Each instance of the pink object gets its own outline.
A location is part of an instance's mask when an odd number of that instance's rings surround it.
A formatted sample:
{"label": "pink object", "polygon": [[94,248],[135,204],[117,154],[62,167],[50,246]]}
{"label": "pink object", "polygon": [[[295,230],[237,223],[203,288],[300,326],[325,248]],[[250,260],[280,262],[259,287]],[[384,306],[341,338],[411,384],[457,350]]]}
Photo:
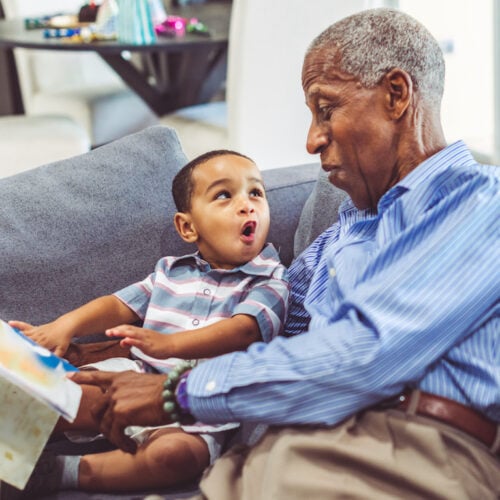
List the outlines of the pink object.
{"label": "pink object", "polygon": [[186,31],[186,27],[188,20],[185,18],[177,16],[167,16],[166,20],[162,23],[155,26],[155,30],[158,35],[183,36]]}

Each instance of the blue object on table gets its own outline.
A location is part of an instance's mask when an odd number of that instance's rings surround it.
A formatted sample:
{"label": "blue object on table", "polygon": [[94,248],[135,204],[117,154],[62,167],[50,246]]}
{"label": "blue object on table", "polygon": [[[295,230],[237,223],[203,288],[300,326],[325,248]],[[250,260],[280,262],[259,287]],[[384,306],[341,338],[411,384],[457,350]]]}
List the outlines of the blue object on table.
{"label": "blue object on table", "polygon": [[153,24],[149,1],[147,0],[119,0],[118,36],[118,40],[125,43],[129,43],[138,45],[145,44],[150,44],[156,42],[156,36]]}

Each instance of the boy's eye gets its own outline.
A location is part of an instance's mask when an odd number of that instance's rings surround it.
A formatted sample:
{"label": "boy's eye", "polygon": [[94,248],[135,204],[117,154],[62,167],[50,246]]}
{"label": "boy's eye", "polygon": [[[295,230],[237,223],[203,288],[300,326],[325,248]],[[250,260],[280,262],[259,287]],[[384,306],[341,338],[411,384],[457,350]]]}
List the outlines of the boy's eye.
{"label": "boy's eye", "polygon": [[264,195],[264,191],[258,188],[255,188],[251,190],[250,193],[251,196],[259,197],[263,197]]}
{"label": "boy's eye", "polygon": [[221,199],[229,199],[231,196],[229,192],[227,191],[222,191],[218,193],[217,193],[215,197],[216,200]]}

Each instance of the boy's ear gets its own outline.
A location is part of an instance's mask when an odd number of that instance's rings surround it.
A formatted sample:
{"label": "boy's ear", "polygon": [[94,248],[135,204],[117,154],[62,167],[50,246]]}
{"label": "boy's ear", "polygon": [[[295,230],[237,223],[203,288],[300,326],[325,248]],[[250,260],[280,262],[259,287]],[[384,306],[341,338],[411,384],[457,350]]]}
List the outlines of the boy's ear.
{"label": "boy's ear", "polygon": [[180,236],[184,241],[188,243],[192,243],[196,242],[198,238],[198,234],[189,214],[182,212],[177,212],[174,217],[174,224],[177,231]]}

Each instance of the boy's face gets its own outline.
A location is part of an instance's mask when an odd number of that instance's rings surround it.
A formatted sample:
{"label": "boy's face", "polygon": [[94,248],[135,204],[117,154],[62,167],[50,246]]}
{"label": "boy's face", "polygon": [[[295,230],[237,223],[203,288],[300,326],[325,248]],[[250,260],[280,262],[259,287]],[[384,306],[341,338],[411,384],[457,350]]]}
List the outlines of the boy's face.
{"label": "boy's face", "polygon": [[190,222],[196,244],[203,258],[214,268],[230,269],[246,263],[259,254],[265,243],[268,233],[270,221],[269,210],[261,175],[255,164],[245,158],[234,155],[223,155],[211,159],[197,166],[193,172],[194,189],[191,200],[191,211],[186,215]]}

